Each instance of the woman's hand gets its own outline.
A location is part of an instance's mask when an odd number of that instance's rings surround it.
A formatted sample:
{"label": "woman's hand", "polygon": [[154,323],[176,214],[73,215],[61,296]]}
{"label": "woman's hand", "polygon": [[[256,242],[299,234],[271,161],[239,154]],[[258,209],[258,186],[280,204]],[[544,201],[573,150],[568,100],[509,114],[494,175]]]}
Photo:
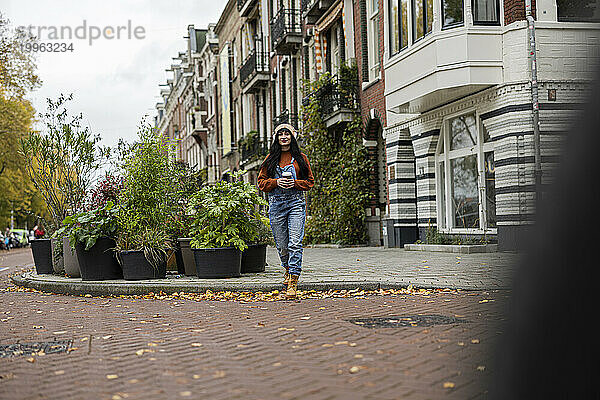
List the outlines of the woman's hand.
{"label": "woman's hand", "polygon": [[280,188],[287,189],[294,187],[294,179],[286,178],[278,178],[277,180],[277,184]]}

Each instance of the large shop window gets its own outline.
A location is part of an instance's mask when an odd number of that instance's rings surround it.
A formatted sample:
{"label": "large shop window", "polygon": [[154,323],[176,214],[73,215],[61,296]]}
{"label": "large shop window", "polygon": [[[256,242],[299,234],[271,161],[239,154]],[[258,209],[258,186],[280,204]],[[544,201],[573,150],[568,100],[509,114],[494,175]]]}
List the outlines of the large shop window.
{"label": "large shop window", "polygon": [[494,160],[493,145],[487,132],[474,113],[471,113],[451,118],[445,122],[440,138],[436,160],[438,225],[443,229],[471,229],[482,230],[496,227],[495,187]]}
{"label": "large shop window", "polygon": [[600,3],[596,0],[556,0],[558,17],[558,21],[565,22],[600,22]]}

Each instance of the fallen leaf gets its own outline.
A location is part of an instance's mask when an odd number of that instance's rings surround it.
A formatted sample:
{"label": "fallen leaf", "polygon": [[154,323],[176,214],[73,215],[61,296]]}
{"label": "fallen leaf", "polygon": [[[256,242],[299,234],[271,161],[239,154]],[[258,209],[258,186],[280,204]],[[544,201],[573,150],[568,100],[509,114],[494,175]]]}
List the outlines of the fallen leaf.
{"label": "fallen leaf", "polygon": [[183,397],[188,397],[192,395],[192,392],[190,391],[183,391],[178,394]]}
{"label": "fallen leaf", "polygon": [[192,343],[191,346],[194,347],[201,347],[204,345],[200,343]]}
{"label": "fallen leaf", "polygon": [[36,361],[35,358],[31,357],[30,357],[25,360],[31,363],[34,363]]}
{"label": "fallen leaf", "polygon": [[485,366],[481,365],[480,365],[475,368],[479,371],[483,371],[485,370]]}
{"label": "fallen leaf", "polygon": [[107,377],[106,378],[110,380],[115,379],[119,378],[118,377],[118,375],[114,374],[109,374],[105,376]]}
{"label": "fallen leaf", "polygon": [[456,385],[452,382],[444,382],[443,384],[443,388],[447,388],[446,389],[450,388],[454,388],[455,386]]}
{"label": "fallen leaf", "polygon": [[225,371],[216,371],[213,375],[214,378],[222,378],[226,376],[226,375]]}
{"label": "fallen leaf", "polygon": [[480,343],[480,340],[478,339],[473,339],[472,338],[471,343],[476,344]]}
{"label": "fallen leaf", "polygon": [[358,372],[360,371],[360,367],[356,366],[354,366],[349,369],[349,372],[353,374]]}
{"label": "fallen leaf", "polygon": [[66,372],[63,370],[58,370],[53,373],[56,375],[62,375]]}

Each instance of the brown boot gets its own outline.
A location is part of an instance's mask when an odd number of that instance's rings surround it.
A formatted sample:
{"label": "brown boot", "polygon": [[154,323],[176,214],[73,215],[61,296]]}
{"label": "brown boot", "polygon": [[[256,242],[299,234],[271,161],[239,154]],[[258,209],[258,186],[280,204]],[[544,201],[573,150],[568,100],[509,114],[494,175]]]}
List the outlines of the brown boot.
{"label": "brown boot", "polygon": [[282,283],[287,287],[288,283],[289,283],[290,277],[289,270],[286,268],[284,275],[284,279]]}
{"label": "brown boot", "polygon": [[289,275],[290,277],[287,287],[286,294],[286,299],[291,300],[296,299],[297,293],[297,284],[299,276],[297,275]]}

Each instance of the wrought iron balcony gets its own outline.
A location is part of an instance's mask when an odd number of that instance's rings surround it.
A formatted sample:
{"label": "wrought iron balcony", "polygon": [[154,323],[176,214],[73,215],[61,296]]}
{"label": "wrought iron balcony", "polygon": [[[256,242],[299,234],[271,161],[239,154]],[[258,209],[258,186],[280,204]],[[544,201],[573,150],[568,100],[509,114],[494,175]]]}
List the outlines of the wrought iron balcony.
{"label": "wrought iron balcony", "polygon": [[359,110],[358,91],[358,83],[352,80],[341,79],[337,76],[334,76],[313,94],[319,99],[319,105],[326,126],[329,127],[338,123],[351,121],[354,115]]}
{"label": "wrought iron balcony", "polygon": [[271,27],[272,49],[276,51],[279,54],[288,54],[296,51],[300,48],[302,41],[302,27],[300,10],[296,9],[291,9],[281,8],[271,22]]}
{"label": "wrought iron balcony", "polygon": [[301,14],[303,19],[306,19],[306,23],[313,24],[317,21],[323,16],[333,3],[333,0],[301,0]]}
{"label": "wrought iron balcony", "polygon": [[241,156],[240,165],[245,166],[253,162],[260,161],[264,159],[268,153],[268,150],[266,142],[262,142],[259,135],[257,131],[253,131],[248,133],[245,137],[240,140],[238,144],[239,146]]}
{"label": "wrought iron balcony", "polygon": [[240,75],[241,85],[244,92],[252,92],[265,87],[268,85],[270,79],[269,66],[269,54],[266,52],[252,50],[244,62],[240,70]]}
{"label": "wrought iron balcony", "polygon": [[258,0],[237,0],[237,5],[239,13],[241,17],[247,17],[258,2]]}
{"label": "wrought iron balcony", "polygon": [[293,113],[289,113],[289,112],[290,111],[286,110],[273,119],[273,127],[275,128],[279,125],[285,123],[291,124],[294,128],[298,129],[298,115]]}

